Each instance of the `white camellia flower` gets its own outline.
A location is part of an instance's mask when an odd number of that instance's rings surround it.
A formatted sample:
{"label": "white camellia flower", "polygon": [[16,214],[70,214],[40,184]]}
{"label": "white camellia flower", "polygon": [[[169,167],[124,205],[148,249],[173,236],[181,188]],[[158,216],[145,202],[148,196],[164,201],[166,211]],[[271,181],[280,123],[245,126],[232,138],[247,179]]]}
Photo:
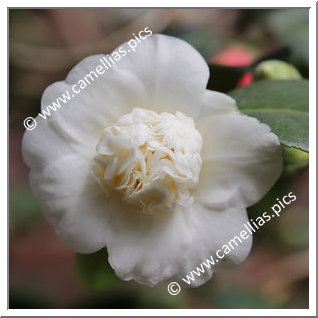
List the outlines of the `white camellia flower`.
{"label": "white camellia flower", "polygon": [[[153,35],[139,44],[136,51],[128,54],[46,120],[37,117],[38,127],[31,131],[26,131],[23,140],[23,157],[30,169],[30,180],[32,188],[47,218],[64,244],[79,253],[93,253],[107,246],[109,262],[118,276],[124,280],[133,280],[152,287],[162,281],[182,278],[242,230],[244,223],[248,221],[246,207],[256,203],[271,187],[280,175],[282,167],[281,148],[278,139],[267,126],[255,119],[240,114],[233,99],[224,94],[206,90],[209,73],[207,64],[198,52],[187,43],[179,39],[162,35]],[[97,67],[103,55],[94,55],[86,58],[72,69],[65,80],[49,86],[42,96],[42,109]],[[239,265],[247,256],[253,243],[250,237],[224,257],[222,261],[195,280],[191,286],[199,286],[211,278],[212,272]]]}

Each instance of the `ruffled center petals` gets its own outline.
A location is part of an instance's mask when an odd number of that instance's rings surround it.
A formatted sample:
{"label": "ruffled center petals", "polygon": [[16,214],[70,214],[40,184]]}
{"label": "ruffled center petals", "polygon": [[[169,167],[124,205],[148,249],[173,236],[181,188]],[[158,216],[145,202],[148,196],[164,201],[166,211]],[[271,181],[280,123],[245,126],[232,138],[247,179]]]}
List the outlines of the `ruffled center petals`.
{"label": "ruffled center petals", "polygon": [[139,206],[144,213],[153,213],[157,211],[173,210],[177,204],[187,206],[193,202],[192,190],[197,186],[202,163],[200,154],[202,145],[202,137],[196,129],[192,119],[179,112],[174,115],[166,112],[159,114],[153,111],[139,108],[135,108],[132,112],[121,117],[118,122],[106,128],[103,133],[97,146],[97,154],[93,161],[92,167],[93,175],[108,195],[114,192],[120,195],[122,200],[127,203]]}

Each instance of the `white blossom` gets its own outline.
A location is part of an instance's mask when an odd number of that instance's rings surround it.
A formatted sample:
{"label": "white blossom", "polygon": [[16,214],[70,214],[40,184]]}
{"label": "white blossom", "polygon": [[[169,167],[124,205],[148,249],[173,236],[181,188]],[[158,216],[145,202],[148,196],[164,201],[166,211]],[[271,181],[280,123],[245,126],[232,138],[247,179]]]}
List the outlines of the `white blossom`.
{"label": "white blossom", "polygon": [[[135,52],[126,55],[79,94],[45,120],[37,118],[38,126],[33,131],[26,131],[23,140],[23,157],[30,169],[30,181],[33,192],[39,201],[45,215],[64,244],[79,253],[93,253],[106,246],[108,252],[109,262],[118,276],[124,280],[135,280],[140,283],[153,286],[163,281],[182,278],[234,236],[238,235],[247,219],[246,207],[255,203],[264,196],[280,175],[282,167],[281,148],[278,139],[267,126],[254,119],[241,114],[232,98],[224,94],[206,90],[209,73],[207,64],[197,51],[184,41],[163,35],[153,35],[140,43]],[[93,70],[105,55],[94,55],[86,58],[72,69],[65,80],[51,85],[44,92],[41,103],[43,108]],[[249,253],[253,241],[250,237],[215,266],[196,279],[192,286],[199,286],[211,278],[213,272],[240,264]]]}

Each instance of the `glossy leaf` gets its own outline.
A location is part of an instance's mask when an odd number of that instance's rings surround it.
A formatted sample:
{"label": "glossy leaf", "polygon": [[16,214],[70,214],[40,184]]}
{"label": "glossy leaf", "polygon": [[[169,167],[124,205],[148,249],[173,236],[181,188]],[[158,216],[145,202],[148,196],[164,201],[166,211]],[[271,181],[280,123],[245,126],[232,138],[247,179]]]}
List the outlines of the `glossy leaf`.
{"label": "glossy leaf", "polygon": [[309,88],[307,80],[265,80],[256,82],[249,86],[238,88],[229,93],[236,101],[238,106],[241,111],[249,116],[257,118],[263,123],[269,125],[271,129],[279,138],[281,143],[286,146],[293,147],[308,151],[309,137],[309,119],[308,115],[309,103]]}

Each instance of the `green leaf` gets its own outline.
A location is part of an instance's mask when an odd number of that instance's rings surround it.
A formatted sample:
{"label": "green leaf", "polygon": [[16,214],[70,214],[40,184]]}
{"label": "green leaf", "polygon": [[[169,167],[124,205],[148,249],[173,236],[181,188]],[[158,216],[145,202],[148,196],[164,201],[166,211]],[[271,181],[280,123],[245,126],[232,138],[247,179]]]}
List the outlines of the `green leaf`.
{"label": "green leaf", "polygon": [[236,101],[238,106],[241,111],[249,116],[257,118],[262,122],[270,126],[272,131],[279,137],[281,143],[289,147],[294,147],[308,152],[309,136],[309,119],[308,115],[309,103],[309,85],[307,80],[264,80],[256,82],[249,86],[238,88],[229,93]]}
{"label": "green leaf", "polygon": [[285,172],[289,173],[293,173],[304,169],[309,166],[309,153],[301,150],[299,149],[288,147],[283,147],[284,166]]}
{"label": "green leaf", "polygon": [[77,275],[81,283],[90,289],[97,291],[104,290],[108,289],[116,284],[120,281],[115,274],[113,270],[108,263],[107,250],[103,249],[93,254],[76,254],[76,263]]}

